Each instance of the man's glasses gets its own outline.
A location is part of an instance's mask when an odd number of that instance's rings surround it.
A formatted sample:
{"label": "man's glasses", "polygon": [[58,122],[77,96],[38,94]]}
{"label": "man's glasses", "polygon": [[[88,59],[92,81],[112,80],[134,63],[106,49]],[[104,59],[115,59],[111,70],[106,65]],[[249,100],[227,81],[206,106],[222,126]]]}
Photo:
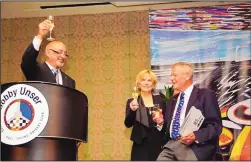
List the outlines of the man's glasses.
{"label": "man's glasses", "polygon": [[63,55],[67,58],[69,58],[69,55],[65,52],[61,52],[51,49],[50,50],[52,51],[58,55],[64,54]]}

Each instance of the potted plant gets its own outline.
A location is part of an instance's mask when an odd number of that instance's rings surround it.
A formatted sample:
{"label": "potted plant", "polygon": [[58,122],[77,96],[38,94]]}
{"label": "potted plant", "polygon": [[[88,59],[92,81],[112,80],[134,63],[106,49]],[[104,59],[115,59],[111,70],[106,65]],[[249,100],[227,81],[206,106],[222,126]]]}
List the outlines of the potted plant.
{"label": "potted plant", "polygon": [[160,92],[159,93],[162,99],[167,103],[168,103],[168,100],[173,96],[174,92],[173,86],[169,87],[170,86],[165,87],[167,86],[164,86],[164,93]]}

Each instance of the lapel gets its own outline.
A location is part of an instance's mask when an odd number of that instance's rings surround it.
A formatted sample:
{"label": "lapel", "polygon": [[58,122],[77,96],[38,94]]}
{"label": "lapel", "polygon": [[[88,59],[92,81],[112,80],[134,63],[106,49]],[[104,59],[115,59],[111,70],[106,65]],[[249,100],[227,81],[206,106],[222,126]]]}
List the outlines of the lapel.
{"label": "lapel", "polygon": [[158,104],[156,100],[156,98],[152,93],[153,104]]}
{"label": "lapel", "polygon": [[56,83],[56,79],[53,73],[47,64],[45,62],[42,64],[44,71],[45,69],[45,75],[43,76],[45,76],[47,81],[49,82]]}
{"label": "lapel", "polygon": [[[46,77],[48,81],[49,82],[56,83],[56,79],[53,73],[47,64],[45,62],[42,64],[44,69],[48,72],[46,72]],[[69,86],[68,83],[68,78],[65,73],[60,70],[62,77],[62,81],[64,86]]]}
{"label": "lapel", "polygon": [[65,86],[69,86],[67,80],[68,82],[68,79],[65,73],[60,70],[61,71],[63,84]]}
{"label": "lapel", "polygon": [[138,121],[145,126],[148,127],[150,126],[148,115],[147,108],[145,106],[143,99],[141,95],[139,95],[138,100],[137,98],[139,104],[139,108],[137,112],[136,110],[136,121]]}
{"label": "lapel", "polygon": [[197,88],[194,86],[191,94],[187,105],[185,116],[186,116],[189,111],[193,105],[197,98],[198,94],[198,88]]}

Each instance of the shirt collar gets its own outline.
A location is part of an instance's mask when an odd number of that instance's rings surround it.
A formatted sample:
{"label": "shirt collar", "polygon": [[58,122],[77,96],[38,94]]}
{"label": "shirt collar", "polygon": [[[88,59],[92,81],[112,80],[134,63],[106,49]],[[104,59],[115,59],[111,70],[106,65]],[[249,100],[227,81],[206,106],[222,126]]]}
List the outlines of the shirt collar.
{"label": "shirt collar", "polygon": [[[55,70],[57,69],[53,67],[49,64],[49,63],[45,61],[45,62],[52,71]],[[58,71],[60,71],[59,69]]]}
{"label": "shirt collar", "polygon": [[187,97],[191,95],[194,85],[192,84],[183,92],[185,93],[185,97]]}

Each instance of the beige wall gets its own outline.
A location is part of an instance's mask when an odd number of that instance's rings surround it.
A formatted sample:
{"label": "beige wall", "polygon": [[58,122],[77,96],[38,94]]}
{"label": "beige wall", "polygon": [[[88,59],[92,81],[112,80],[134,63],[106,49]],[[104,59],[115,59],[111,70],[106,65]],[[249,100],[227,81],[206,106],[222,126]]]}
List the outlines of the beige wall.
{"label": "beige wall", "polygon": [[[148,20],[148,11],[138,11],[136,12],[110,13],[102,14],[83,15],[61,16],[55,17],[56,28],[53,32],[53,36],[62,41],[67,45],[70,58],[63,70],[68,74],[75,79],[77,84],[76,88],[87,95],[89,100],[89,132],[88,143],[80,145],[79,156],[79,160],[129,160],[131,144],[130,139],[130,129],[126,129],[123,122],[125,113],[125,103],[133,86],[136,73],[143,69],[150,67]],[[36,25],[45,18],[16,18],[14,19],[2,19],[1,28],[1,46],[1,84],[8,82],[25,80],[20,67],[21,57],[26,48],[32,40],[36,32]],[[43,48],[49,42],[43,41]],[[40,53],[41,57],[44,54]]]}

